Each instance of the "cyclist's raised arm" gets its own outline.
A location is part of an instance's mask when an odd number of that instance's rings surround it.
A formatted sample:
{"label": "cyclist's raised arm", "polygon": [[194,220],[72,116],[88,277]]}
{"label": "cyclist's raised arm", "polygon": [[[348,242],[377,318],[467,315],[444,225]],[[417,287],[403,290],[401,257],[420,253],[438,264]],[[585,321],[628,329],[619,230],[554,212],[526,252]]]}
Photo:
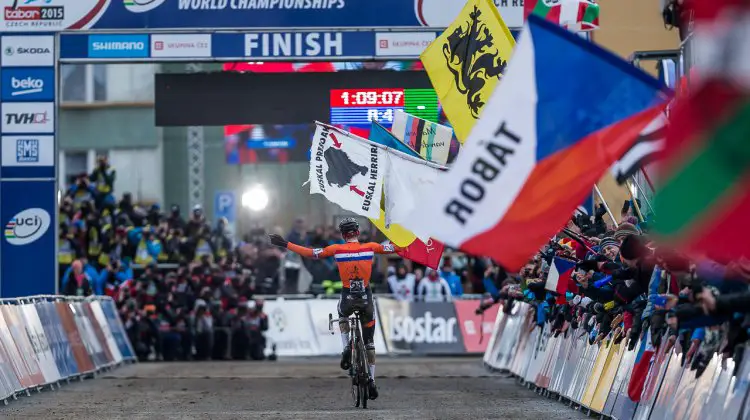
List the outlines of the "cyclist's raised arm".
{"label": "cyclist's raised arm", "polygon": [[333,256],[336,249],[336,245],[329,246],[325,248],[320,248],[312,249],[289,242],[279,235],[274,234],[270,234],[269,237],[272,244],[289,250],[307,258],[325,258]]}
{"label": "cyclist's raised arm", "polygon": [[389,254],[396,253],[403,250],[403,248],[391,243],[383,245],[376,243],[372,242],[367,244],[370,249],[374,252],[378,254]]}

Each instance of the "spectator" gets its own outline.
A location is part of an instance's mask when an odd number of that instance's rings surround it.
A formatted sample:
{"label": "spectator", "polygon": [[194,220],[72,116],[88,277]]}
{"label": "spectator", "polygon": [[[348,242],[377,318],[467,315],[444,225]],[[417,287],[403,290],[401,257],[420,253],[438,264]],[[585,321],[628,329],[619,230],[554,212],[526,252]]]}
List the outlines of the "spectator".
{"label": "spectator", "polygon": [[463,295],[463,286],[460,278],[455,272],[453,268],[451,259],[447,258],[443,261],[442,269],[439,273],[439,276],[446,280],[450,288],[452,296],[459,297]]}
{"label": "spectator", "polygon": [[93,294],[92,285],[92,280],[88,274],[84,271],[83,264],[80,260],[76,260],[71,265],[71,271],[68,277],[69,277],[65,286],[65,294],[71,296],[89,296]]}
{"label": "spectator", "polygon": [[415,275],[407,272],[406,267],[402,264],[398,264],[393,274],[388,277],[389,292],[394,296],[394,298],[400,301],[405,301],[409,302],[414,301],[415,289],[416,284]]}
{"label": "spectator", "polygon": [[437,271],[427,268],[427,277],[419,281],[417,299],[425,302],[449,302],[452,300],[451,289],[446,280],[439,276]]}
{"label": "spectator", "polygon": [[107,156],[102,155],[97,158],[97,165],[93,172],[89,176],[97,208],[102,208],[105,200],[109,197],[111,197],[114,190],[114,184],[116,175],[116,171],[109,164]]}

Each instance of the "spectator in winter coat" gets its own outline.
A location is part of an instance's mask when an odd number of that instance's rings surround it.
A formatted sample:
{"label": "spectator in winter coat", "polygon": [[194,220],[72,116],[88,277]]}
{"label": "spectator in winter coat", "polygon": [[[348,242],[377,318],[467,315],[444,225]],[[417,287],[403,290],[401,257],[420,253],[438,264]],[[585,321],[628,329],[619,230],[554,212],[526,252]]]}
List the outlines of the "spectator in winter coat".
{"label": "spectator in winter coat", "polygon": [[452,300],[451,289],[446,280],[440,277],[437,271],[427,268],[427,276],[421,280],[418,286],[417,298],[422,301],[427,302],[449,302]]}
{"label": "spectator in winter coat", "polygon": [[416,281],[414,274],[408,273],[405,266],[403,264],[399,264],[393,274],[388,277],[388,284],[390,293],[394,296],[394,298],[400,301],[406,301],[410,302],[414,300]]}
{"label": "spectator in winter coat", "polygon": [[84,270],[82,262],[79,260],[75,260],[71,266],[71,272],[67,282],[64,287],[65,294],[71,296],[90,296],[93,292],[91,285],[91,278]]}
{"label": "spectator in winter coat", "polygon": [[457,275],[454,270],[450,259],[445,259],[442,269],[439,273],[440,277],[446,280],[449,285],[451,290],[452,296],[457,297],[462,296],[464,292],[463,287],[460,276]]}

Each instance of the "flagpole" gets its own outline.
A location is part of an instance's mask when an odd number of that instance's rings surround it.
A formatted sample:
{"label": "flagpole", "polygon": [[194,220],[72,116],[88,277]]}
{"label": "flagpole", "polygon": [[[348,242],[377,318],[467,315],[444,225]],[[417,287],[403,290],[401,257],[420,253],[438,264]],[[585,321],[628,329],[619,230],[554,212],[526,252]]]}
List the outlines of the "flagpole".
{"label": "flagpole", "polygon": [[654,185],[644,167],[641,167],[640,169],[645,179],[652,191],[653,192],[655,192],[656,191],[654,187]]}
{"label": "flagpole", "polygon": [[637,202],[636,198],[633,193],[630,180],[627,180],[627,189],[629,193],[631,200],[637,216],[638,216],[639,221],[643,222],[645,219],[640,210],[640,207]]}
{"label": "flagpole", "polygon": [[645,192],[640,185],[636,180],[634,176],[631,180],[634,184],[638,190],[643,196],[644,200],[652,213],[652,214],[656,214],[654,208],[647,197]]}
{"label": "flagpole", "polygon": [[412,162],[421,164],[430,167],[446,171],[449,168],[435,163],[420,159],[414,157],[394,149],[371,141],[344,130],[315,120],[315,124],[323,126],[347,136],[387,151]]}
{"label": "flagpole", "polygon": [[615,228],[619,226],[613,214],[605,200],[600,190],[596,184],[594,184],[594,190],[604,206],[608,214],[612,220],[615,227]]}

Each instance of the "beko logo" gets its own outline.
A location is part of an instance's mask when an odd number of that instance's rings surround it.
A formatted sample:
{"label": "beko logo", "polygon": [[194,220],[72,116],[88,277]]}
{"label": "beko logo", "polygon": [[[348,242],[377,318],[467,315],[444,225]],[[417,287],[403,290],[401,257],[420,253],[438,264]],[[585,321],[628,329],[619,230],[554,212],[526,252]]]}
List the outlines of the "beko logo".
{"label": "beko logo", "polygon": [[44,81],[41,79],[37,79],[30,77],[20,79],[15,77],[11,77],[11,88],[13,89],[10,96],[16,96],[25,95],[42,92],[44,87]]}

